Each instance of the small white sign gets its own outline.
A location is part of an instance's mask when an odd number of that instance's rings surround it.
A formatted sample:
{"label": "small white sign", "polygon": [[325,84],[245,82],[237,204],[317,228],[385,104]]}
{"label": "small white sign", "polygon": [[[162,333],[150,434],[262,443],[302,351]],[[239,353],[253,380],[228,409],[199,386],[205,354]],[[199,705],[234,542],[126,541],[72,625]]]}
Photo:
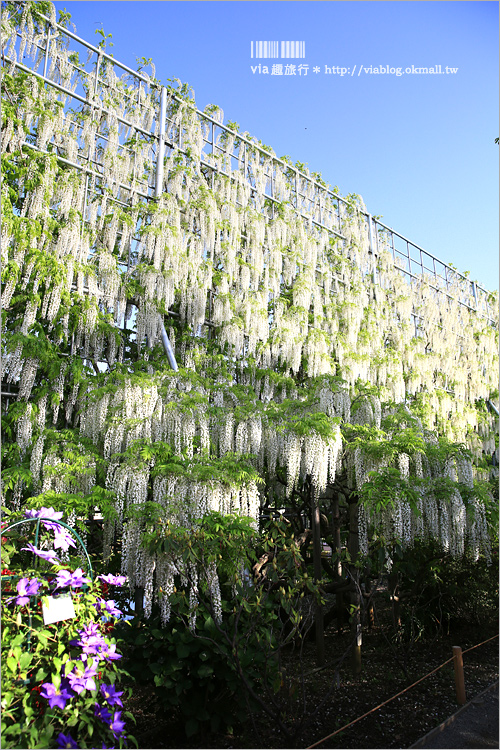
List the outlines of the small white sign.
{"label": "small white sign", "polygon": [[73,602],[71,597],[68,593],[57,597],[48,596],[48,605],[42,603],[42,608],[44,623],[46,625],[60,621],[73,618],[76,616]]}

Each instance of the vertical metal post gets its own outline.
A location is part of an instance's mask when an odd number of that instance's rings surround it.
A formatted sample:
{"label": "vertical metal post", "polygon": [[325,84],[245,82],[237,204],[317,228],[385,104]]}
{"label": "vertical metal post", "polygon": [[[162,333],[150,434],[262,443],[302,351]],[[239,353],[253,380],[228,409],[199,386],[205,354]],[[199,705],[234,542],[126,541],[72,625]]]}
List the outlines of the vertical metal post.
{"label": "vertical metal post", "polygon": [[155,198],[160,197],[163,191],[164,161],[165,145],[166,108],[167,89],[162,87],[160,99],[160,128],[158,145],[156,171]]}
{"label": "vertical metal post", "polygon": [[373,271],[373,283],[376,284],[378,283],[377,278],[377,274],[376,263],[377,257],[373,231],[372,219],[372,215],[368,214],[369,241],[370,249],[372,255]]}
{"label": "vertical metal post", "polygon": [[477,293],[476,282],[474,281],[471,282],[473,297],[474,297],[476,310],[478,309],[478,304]]}
{"label": "vertical metal post", "polygon": [[170,366],[174,371],[178,371],[178,367],[173,349],[170,341],[166,332],[163,320],[163,316],[159,313],[160,330],[161,338],[163,347],[168,359]]}
{"label": "vertical metal post", "polygon": [[464,705],[466,702],[466,696],[464,680],[462,650],[460,646],[452,646],[453,656],[453,660],[455,677],[455,681],[457,701],[459,705]]}
{"label": "vertical metal post", "polygon": [[99,50],[96,65],[96,72],[94,86],[94,96],[97,92],[98,88],[98,82],[99,70],[102,57],[101,52]]}
{"label": "vertical metal post", "polygon": [[[87,203],[88,190],[89,176],[87,172],[85,178],[85,184],[83,202],[81,217],[80,236],[80,247],[83,241],[83,233]],[[73,339],[72,341],[72,354],[73,352]]]}
{"label": "vertical metal post", "polygon": [[48,66],[49,50],[51,38],[51,31],[50,27],[49,27],[47,35],[47,39],[46,46],[44,64],[43,77],[46,79]]}
{"label": "vertical metal post", "polygon": [[[210,289],[208,295],[208,321],[212,323],[213,296],[213,292],[212,289]],[[212,338],[212,326],[208,326],[208,338]]]}

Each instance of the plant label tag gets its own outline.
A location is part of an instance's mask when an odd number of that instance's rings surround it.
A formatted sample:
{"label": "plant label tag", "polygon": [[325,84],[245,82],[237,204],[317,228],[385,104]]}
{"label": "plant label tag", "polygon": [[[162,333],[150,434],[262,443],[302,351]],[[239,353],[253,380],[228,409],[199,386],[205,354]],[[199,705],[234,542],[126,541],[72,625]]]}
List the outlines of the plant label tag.
{"label": "plant label tag", "polygon": [[48,596],[48,605],[42,604],[43,619],[45,625],[51,624],[60,621],[76,617],[73,601],[70,595],[68,594],[56,597]]}

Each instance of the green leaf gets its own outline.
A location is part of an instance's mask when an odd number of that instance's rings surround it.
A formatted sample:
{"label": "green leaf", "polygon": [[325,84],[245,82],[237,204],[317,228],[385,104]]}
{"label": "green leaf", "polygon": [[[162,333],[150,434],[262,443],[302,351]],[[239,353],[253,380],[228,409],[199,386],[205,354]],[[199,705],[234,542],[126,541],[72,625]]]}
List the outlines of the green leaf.
{"label": "green leaf", "polygon": [[152,663],[150,664],[149,665],[149,669],[156,675],[160,674],[163,670],[164,669],[162,665],[158,663]]}
{"label": "green leaf", "polygon": [[188,657],[190,653],[190,649],[188,645],[183,643],[178,643],[176,647],[177,656],[181,659],[187,658]]}
{"label": "green leaf", "polygon": [[198,668],[197,672],[199,677],[207,677],[213,674],[215,672],[214,671],[213,667],[208,664],[203,664]]}
{"label": "green leaf", "polygon": [[190,718],[185,724],[185,728],[186,736],[189,738],[196,734],[199,729],[199,724],[198,720],[194,718]]}
{"label": "green leaf", "polygon": [[33,658],[31,653],[29,652],[25,652],[21,654],[20,661],[20,666],[21,670],[25,671],[31,663]]}
{"label": "green leaf", "polygon": [[7,660],[7,665],[12,672],[17,673],[18,671],[18,660],[13,657],[7,657],[6,662]]}

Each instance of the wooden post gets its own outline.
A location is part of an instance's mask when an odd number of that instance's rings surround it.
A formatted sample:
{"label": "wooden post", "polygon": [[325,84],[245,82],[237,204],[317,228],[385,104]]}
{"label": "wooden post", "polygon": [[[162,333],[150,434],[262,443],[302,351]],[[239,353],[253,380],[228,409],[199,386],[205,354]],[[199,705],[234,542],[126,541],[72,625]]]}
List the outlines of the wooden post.
{"label": "wooden post", "polygon": [[393,570],[388,574],[388,586],[392,608],[392,615],[394,628],[397,629],[401,627],[400,603],[399,594],[399,574]]}
{"label": "wooden post", "polygon": [[144,587],[136,587],[134,591],[134,595],[135,613],[136,616],[141,616],[144,611],[144,606],[143,602],[144,598]]}
{"label": "wooden post", "polygon": [[[311,483],[310,490],[311,512],[313,539],[313,554],[314,576],[315,582],[319,581],[322,577],[321,554],[320,512],[314,486]],[[325,658],[324,633],[323,610],[321,604],[315,603],[315,629],[317,660],[318,667],[324,666]]]}
{"label": "wooden post", "polygon": [[464,705],[466,702],[466,696],[464,680],[462,650],[460,646],[452,646],[453,654],[453,660],[455,677],[455,681],[457,701],[459,705]]}

